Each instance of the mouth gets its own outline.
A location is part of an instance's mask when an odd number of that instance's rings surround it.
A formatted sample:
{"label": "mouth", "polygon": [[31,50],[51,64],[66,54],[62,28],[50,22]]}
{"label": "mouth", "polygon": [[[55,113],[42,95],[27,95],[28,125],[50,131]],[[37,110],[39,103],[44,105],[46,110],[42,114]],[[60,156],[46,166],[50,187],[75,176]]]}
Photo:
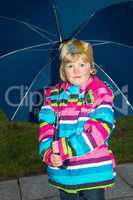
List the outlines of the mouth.
{"label": "mouth", "polygon": [[73,79],[81,78],[81,76],[76,76],[72,78],[75,78]]}

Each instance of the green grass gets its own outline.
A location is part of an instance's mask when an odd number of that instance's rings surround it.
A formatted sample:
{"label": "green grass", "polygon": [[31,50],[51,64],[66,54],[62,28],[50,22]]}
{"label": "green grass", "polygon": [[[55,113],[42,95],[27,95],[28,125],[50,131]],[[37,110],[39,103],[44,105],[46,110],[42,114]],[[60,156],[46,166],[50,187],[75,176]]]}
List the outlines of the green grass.
{"label": "green grass", "polygon": [[5,120],[4,115],[2,118],[2,113],[0,113],[0,179],[11,178],[21,176],[25,176],[33,174],[37,174],[44,173],[45,169],[44,165],[43,164],[38,155],[38,129],[39,125],[26,122],[11,122],[7,120]]}
{"label": "green grass", "polygon": [[113,134],[110,143],[112,149],[115,154],[117,162],[118,163],[133,162],[133,116],[127,116],[129,117],[122,118],[117,120],[116,127],[116,128],[113,132]]}
{"label": "green grass", "polygon": [[[45,167],[38,155],[38,131],[39,125],[27,122],[12,122],[8,121],[5,115],[0,111],[0,180],[30,175],[41,174],[45,172],[46,166]],[[117,126],[115,130],[112,135],[111,142],[110,141],[111,148],[115,154],[116,159],[118,163],[129,162],[133,162],[133,117],[128,117],[117,120]]]}

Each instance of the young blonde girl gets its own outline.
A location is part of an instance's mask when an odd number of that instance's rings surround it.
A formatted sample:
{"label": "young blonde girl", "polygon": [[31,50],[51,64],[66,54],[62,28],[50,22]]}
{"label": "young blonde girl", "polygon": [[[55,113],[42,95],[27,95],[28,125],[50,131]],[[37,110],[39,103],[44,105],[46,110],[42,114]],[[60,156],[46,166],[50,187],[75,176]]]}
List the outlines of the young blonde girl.
{"label": "young blonde girl", "polygon": [[39,152],[48,168],[47,169],[49,181],[52,185],[59,189],[60,193],[60,200],[80,200],[81,198],[84,200],[104,200],[104,188],[111,187],[114,183],[116,174],[114,157],[112,152],[109,148],[109,141],[111,133],[114,127],[114,112],[112,107],[113,103],[113,95],[111,89],[104,84],[96,75],[96,71],[93,58],[93,49],[89,43],[79,40],[72,39],[64,43],[60,46],[60,58],[61,62],[60,69],[60,76],[63,82],[49,88],[44,88],[45,99],[44,103],[39,114],[40,123],[39,142]]}

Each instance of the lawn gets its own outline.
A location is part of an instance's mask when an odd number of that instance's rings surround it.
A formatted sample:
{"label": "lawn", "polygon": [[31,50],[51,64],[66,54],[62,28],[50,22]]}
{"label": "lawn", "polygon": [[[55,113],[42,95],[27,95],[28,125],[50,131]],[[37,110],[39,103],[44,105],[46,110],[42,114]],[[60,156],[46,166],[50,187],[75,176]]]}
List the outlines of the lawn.
{"label": "lawn", "polygon": [[[40,174],[44,173],[46,169],[38,155],[38,132],[39,124],[37,124],[26,122],[11,122],[7,120],[4,114],[0,111],[0,180],[30,175]],[[111,148],[115,154],[116,159],[118,163],[129,162],[133,162],[133,116],[122,118],[117,120],[117,128],[113,131],[112,138],[110,144]]]}

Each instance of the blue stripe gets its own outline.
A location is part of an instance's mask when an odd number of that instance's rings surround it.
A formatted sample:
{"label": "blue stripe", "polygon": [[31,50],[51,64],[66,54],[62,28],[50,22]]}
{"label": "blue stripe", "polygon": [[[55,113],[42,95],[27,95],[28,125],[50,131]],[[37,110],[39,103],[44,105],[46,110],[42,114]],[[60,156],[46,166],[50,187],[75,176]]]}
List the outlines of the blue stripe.
{"label": "blue stripe", "polygon": [[60,95],[54,95],[50,96],[51,98],[51,100],[58,100],[59,96]]}
{"label": "blue stripe", "polygon": [[67,130],[63,129],[65,130],[59,129],[58,130],[59,137],[65,137],[66,138],[72,135],[73,133],[74,135],[75,130],[73,129],[65,129]]}
{"label": "blue stripe", "polygon": [[63,123],[59,125],[59,129],[63,130],[67,130],[68,129],[74,132],[76,131],[76,123],[74,124],[63,124]]}
{"label": "blue stripe", "polygon": [[101,119],[112,124],[113,126],[114,122],[114,112],[111,112],[113,111],[109,108],[104,107],[106,108],[101,107],[103,108],[98,108],[93,112],[90,113],[89,117],[91,118],[98,119],[96,120]]}
{"label": "blue stripe", "polygon": [[[106,166],[98,167],[96,169],[92,170],[89,169],[83,170],[82,169],[78,170],[78,173],[74,174],[72,170],[71,169],[71,173],[69,169],[69,173],[63,175],[59,175],[58,171],[56,169],[56,173],[52,174],[50,170],[49,173],[49,178],[52,180],[65,185],[75,185],[85,183],[90,183],[102,181],[109,180],[113,178],[113,174],[112,165],[108,166]],[[81,172],[84,171],[84,173]]]}
{"label": "blue stripe", "polygon": [[49,167],[48,168],[48,173],[52,174],[50,175],[64,176],[68,176],[73,175],[71,176],[82,175],[89,174],[89,176],[92,172],[92,174],[99,173],[106,171],[112,171],[112,164],[113,163],[109,164],[104,165],[104,164],[101,166],[96,166],[85,168],[73,169],[69,170],[71,169],[57,169]]}
{"label": "blue stripe", "polygon": [[69,88],[70,95],[71,94],[79,94],[79,85],[71,85]]}
{"label": "blue stripe", "polygon": [[67,92],[65,91],[63,91],[60,95],[60,100],[64,99],[67,100],[69,99],[69,96]]}
{"label": "blue stripe", "polygon": [[74,132],[81,133],[83,132],[85,122],[81,121],[77,124],[60,124],[58,128],[59,136],[60,137],[66,137],[66,138],[74,134],[76,133]]}
{"label": "blue stripe", "polygon": [[54,124],[56,119],[56,115],[54,111],[50,109],[46,108],[42,108],[39,114],[39,119],[40,121],[44,121],[50,124]]}
{"label": "blue stripe", "polygon": [[84,127],[84,125],[87,120],[81,120],[83,121],[78,121],[77,126],[77,130],[81,132],[83,131]]}
{"label": "blue stripe", "polygon": [[48,139],[47,141],[44,141],[39,144],[39,155],[43,154],[41,153],[47,150],[49,148],[50,148],[52,141],[52,139]]}
{"label": "blue stripe", "polygon": [[76,153],[76,155],[80,156],[85,154],[89,152],[90,152],[91,149],[90,148],[84,139],[82,135],[83,134],[75,134],[69,137],[70,146],[71,144],[74,149]]}
{"label": "blue stripe", "polygon": [[[64,130],[68,130],[66,129],[70,130],[74,130],[74,132],[78,129],[83,130],[85,122],[87,121],[85,120],[81,121],[77,122],[79,123],[75,122],[76,123],[72,124],[67,123],[69,124],[62,123],[59,125],[59,129]],[[73,120],[72,119],[72,121],[73,121]]]}
{"label": "blue stripe", "polygon": [[61,177],[57,176],[53,176],[51,177],[49,176],[50,179],[57,182],[61,184],[68,185],[74,185],[86,183],[91,183],[103,181],[110,180],[114,177],[113,176],[112,172],[104,172],[98,175],[97,173],[89,175],[88,174],[83,176],[78,175],[76,176],[71,177],[61,176],[63,177],[59,176]]}

